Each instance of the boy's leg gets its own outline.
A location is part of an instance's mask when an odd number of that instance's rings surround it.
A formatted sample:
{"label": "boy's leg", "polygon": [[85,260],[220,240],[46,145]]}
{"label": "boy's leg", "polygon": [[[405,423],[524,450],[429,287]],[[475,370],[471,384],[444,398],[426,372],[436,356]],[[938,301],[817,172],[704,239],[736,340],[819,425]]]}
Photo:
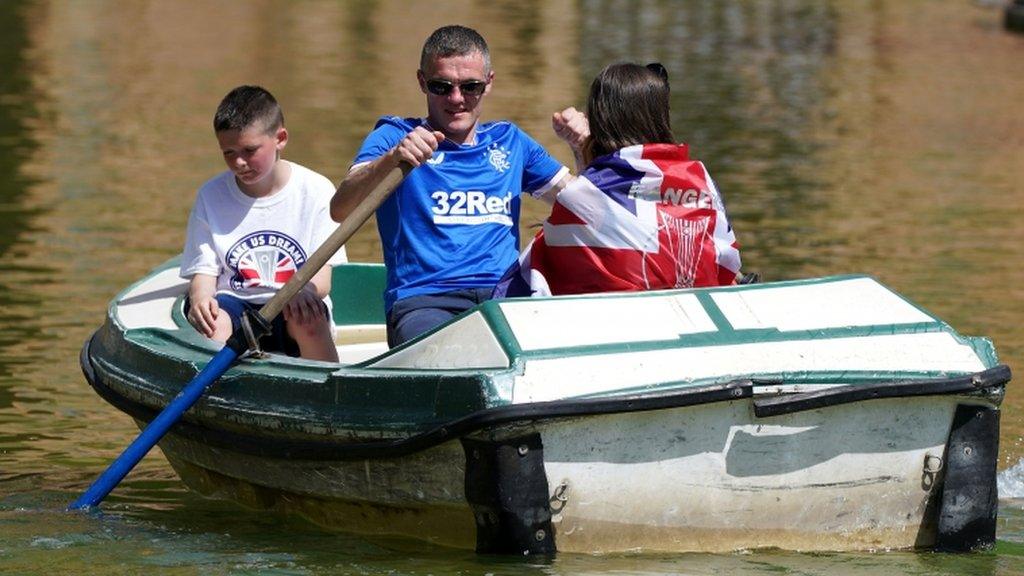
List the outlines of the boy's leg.
{"label": "boy's leg", "polygon": [[227,342],[233,332],[234,321],[232,316],[225,314],[223,309],[215,321],[215,330],[212,339],[219,342]]}
{"label": "boy's leg", "polygon": [[[214,333],[211,337],[212,340],[220,342],[226,342],[233,332],[240,324],[240,320],[246,305],[242,300],[224,294],[216,296],[220,312],[214,322],[215,326]],[[191,303],[187,297],[184,306],[184,312],[187,316]]]}
{"label": "boy's leg", "polygon": [[315,320],[304,324],[296,322],[285,322],[287,333],[298,345],[301,358],[331,362],[338,362],[338,356],[332,332],[326,304],[323,304],[323,314]]}

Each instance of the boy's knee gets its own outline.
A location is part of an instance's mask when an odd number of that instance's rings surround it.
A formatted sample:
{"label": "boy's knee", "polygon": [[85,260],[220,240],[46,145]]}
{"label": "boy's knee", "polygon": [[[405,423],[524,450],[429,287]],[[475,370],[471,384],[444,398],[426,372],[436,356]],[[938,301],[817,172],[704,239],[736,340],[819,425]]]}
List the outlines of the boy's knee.
{"label": "boy's knee", "polygon": [[330,326],[326,318],[322,318],[315,321],[305,323],[291,322],[286,322],[287,331],[290,336],[297,341],[308,340],[316,338],[330,338]]}
{"label": "boy's knee", "polygon": [[220,314],[214,322],[214,332],[210,339],[221,342],[225,342],[229,339],[233,332],[233,324],[229,314]]}

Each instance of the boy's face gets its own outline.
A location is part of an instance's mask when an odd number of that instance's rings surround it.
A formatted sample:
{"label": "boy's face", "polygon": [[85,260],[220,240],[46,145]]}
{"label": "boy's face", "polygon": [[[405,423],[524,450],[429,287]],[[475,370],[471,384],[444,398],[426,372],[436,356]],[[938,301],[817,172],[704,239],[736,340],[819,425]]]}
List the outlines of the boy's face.
{"label": "boy's face", "polygon": [[226,165],[234,174],[241,187],[245,188],[261,182],[271,175],[279,157],[279,153],[286,145],[288,137],[287,131],[283,126],[270,133],[259,126],[251,126],[242,130],[228,130],[217,132],[216,136],[223,154]]}

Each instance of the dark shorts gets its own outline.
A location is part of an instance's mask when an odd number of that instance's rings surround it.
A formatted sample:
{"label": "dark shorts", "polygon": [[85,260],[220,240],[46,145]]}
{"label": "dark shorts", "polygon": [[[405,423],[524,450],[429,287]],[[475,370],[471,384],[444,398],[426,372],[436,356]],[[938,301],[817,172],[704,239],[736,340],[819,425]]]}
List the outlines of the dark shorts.
{"label": "dark shorts", "polygon": [[[296,357],[300,356],[297,342],[288,335],[283,314],[278,314],[271,323],[271,333],[260,338],[259,343],[262,350],[268,352],[277,352]],[[227,312],[231,320],[233,333],[238,330],[241,325],[241,319],[246,310],[258,311],[262,305],[255,305],[232,295],[218,294],[216,299],[222,312]],[[184,310],[187,316],[190,307],[190,301],[186,297]]]}
{"label": "dark shorts", "polygon": [[388,345],[393,348],[434,328],[480,303],[490,299],[494,288],[480,288],[459,290],[436,294],[413,296],[396,301],[387,314],[387,331]]}

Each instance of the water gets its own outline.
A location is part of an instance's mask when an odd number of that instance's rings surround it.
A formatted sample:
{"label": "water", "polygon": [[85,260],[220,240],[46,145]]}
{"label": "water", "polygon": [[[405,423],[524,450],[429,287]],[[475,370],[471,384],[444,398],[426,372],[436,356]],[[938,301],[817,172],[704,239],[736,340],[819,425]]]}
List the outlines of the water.
{"label": "water", "polygon": [[[99,514],[70,514],[62,511],[137,433],[128,419],[94,395],[78,371],[77,350],[99,323],[113,294],[179,249],[196,186],[222,166],[209,123],[218,99],[237,83],[263,83],[282,101],[292,138],[285,155],[339,182],[362,137],[380,114],[421,115],[424,106],[413,76],[423,38],[439,25],[457,21],[480,29],[491,44],[497,79],[484,116],[513,119],[566,162],[572,160],[549,131],[549,113],[568,105],[583,106],[590,77],[613,60],[661,61],[670,72],[675,133],[706,163],[726,197],[747,267],[773,280],[852,272],[870,273],[968,334],[993,338],[1003,362],[1023,371],[1024,231],[1024,107],[1024,38],[1001,31],[999,10],[991,4],[963,0],[577,1],[374,3],[264,0],[231,4],[186,0],[7,0],[0,3],[0,357],[0,573],[23,574],[752,574],[1024,574],[1024,392],[1017,381],[1010,384],[1002,418],[998,544],[992,552],[957,556],[927,553],[807,554],[763,551],[718,555],[562,555],[549,562],[484,557],[403,540],[369,539],[321,530],[297,518],[245,511],[232,504],[202,499],[184,489],[158,452],[150,455],[113,494]],[[353,260],[380,261],[376,232],[368,226],[348,246]],[[524,212],[524,234],[545,215],[535,204]]]}

